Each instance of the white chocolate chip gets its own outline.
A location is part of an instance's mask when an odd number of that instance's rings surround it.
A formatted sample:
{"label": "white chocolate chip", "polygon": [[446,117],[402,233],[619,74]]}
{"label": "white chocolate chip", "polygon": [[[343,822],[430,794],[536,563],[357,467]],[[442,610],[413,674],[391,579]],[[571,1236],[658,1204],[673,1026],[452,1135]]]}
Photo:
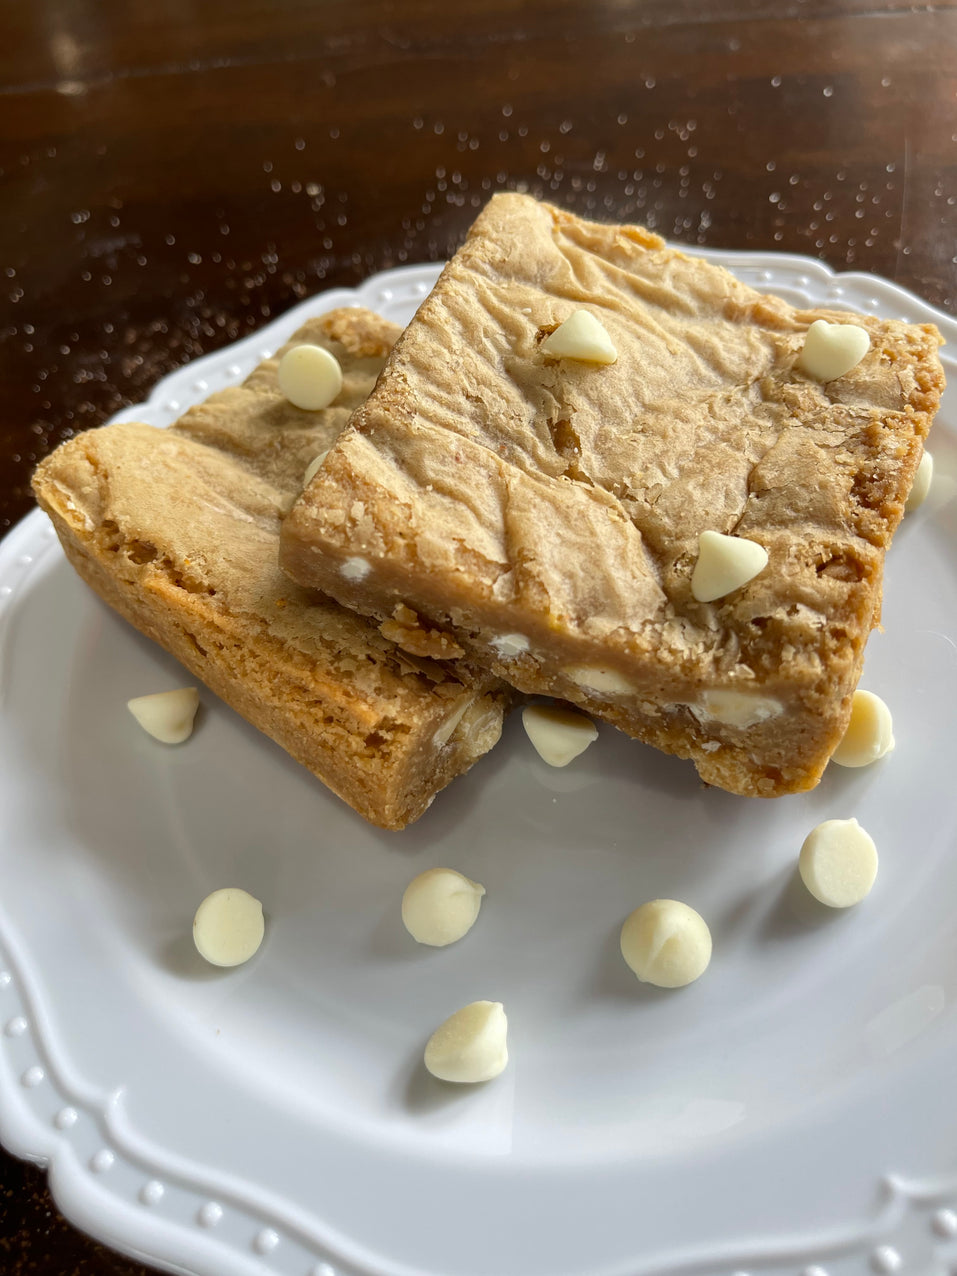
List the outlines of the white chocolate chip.
{"label": "white chocolate chip", "polygon": [[845,908],[860,902],[870,891],[877,874],[878,858],[874,842],[855,819],[843,820],[836,819],[823,822],[814,828],[802,845],[799,860],[799,871],[804,884],[813,896],[828,907]]}
{"label": "white chocolate chip", "polygon": [[403,923],[410,934],[418,943],[430,946],[443,947],[459,940],[472,928],[478,916],[485,888],[456,871],[448,868],[433,868],[418,875],[409,883],[402,898],[401,911]]}
{"label": "white chocolate chip", "polygon": [[563,669],[564,674],[577,685],[600,693],[615,694],[629,694],[633,692],[632,684],[616,670],[597,666],[574,666]]}
{"label": "white chocolate chip", "polygon": [[591,719],[580,713],[557,706],[541,705],[529,705],[522,710],[523,725],[529,739],[544,762],[553,767],[564,767],[583,752],[597,737],[599,731]]}
{"label": "white chocolate chip", "polygon": [[930,452],[925,450],[917,469],[912,487],[905,504],[905,511],[909,513],[920,507],[924,502],[929,492],[933,477],[933,458]]}
{"label": "white chocolate chip", "polygon": [[223,967],[237,966],[250,959],[260,947],[264,934],[264,920],[261,902],[240,888],[224,888],[215,891],[204,899],[197,910],[193,924],[193,937],[197,950],[211,964]]}
{"label": "white chocolate chip", "polygon": [[701,916],[688,905],[675,900],[657,899],[643,905],[630,914],[621,929],[620,944],[624,960],[640,980],[664,988],[682,987],[696,980],[707,969],[712,953],[712,941],[709,929]]}
{"label": "white chocolate chip", "polygon": [[603,365],[615,364],[617,357],[617,352],[606,329],[600,321],[588,311],[580,309],[575,311],[556,328],[541,344],[541,350],[546,354],[555,358],[571,358],[579,361]]}
{"label": "white chocolate chip", "polygon": [[311,344],[302,344],[294,347],[283,356],[278,365],[278,380],[280,391],[290,403],[301,409],[314,411],[326,408],[334,401],[341,391],[343,382],[341,366],[330,352],[319,346]]}
{"label": "white chocolate chip", "polygon": [[130,699],[126,704],[129,710],[143,729],[160,742],[167,744],[178,744],[184,742],[192,734],[195,716],[199,705],[199,695],[196,687],[188,687]]}
{"label": "white chocolate chip", "polygon": [[447,1019],[435,1032],[426,1045],[424,1059],[427,1070],[438,1079],[458,1083],[476,1083],[489,1080],[499,1075],[507,1064],[507,1019],[501,1002],[477,1001],[462,1008]]}
{"label": "white chocolate chip", "polygon": [[500,657],[513,657],[528,651],[529,647],[529,639],[521,633],[510,633],[493,638],[490,644]]}
{"label": "white chocolate chip", "polygon": [[798,361],[801,369],[814,379],[824,382],[831,381],[843,376],[859,364],[870,348],[870,337],[865,329],[856,324],[830,323],[821,319],[813,322],[807,332],[804,345]]}
{"label": "white chocolate chip", "polygon": [[364,579],[371,572],[371,566],[367,560],[358,556],[353,556],[345,559],[340,568],[341,573],[348,581],[358,582]]}
{"label": "white chocolate chip", "polygon": [[752,580],[768,565],[768,551],[755,541],[742,537],[727,535],[709,530],[700,534],[698,558],[691,578],[691,592],[698,602],[712,602],[729,594]]}
{"label": "white chocolate chip", "polygon": [[469,707],[474,703],[474,698],[465,698],[438,727],[433,736],[433,743],[440,747],[444,745],[449,741]]}
{"label": "white chocolate chip", "polygon": [[465,740],[467,744],[484,739],[490,731],[494,730],[495,734],[494,738],[497,740],[500,732],[501,720],[500,710],[493,703],[478,701],[478,712],[465,722]]}
{"label": "white chocolate chip", "polygon": [[692,703],[687,706],[697,719],[702,722],[716,721],[728,726],[746,728],[780,715],[783,711],[783,705],[776,699],[733,689],[713,689],[702,692],[701,703]]}
{"label": "white chocolate chip", "polygon": [[894,748],[893,725],[890,710],[881,698],[869,691],[857,690],[853,694],[851,714],[844,736],[832,756],[832,761],[842,766],[855,768],[865,766],[883,757]]}
{"label": "white chocolate chip", "polygon": [[307,486],[315,476],[329,454],[329,448],[316,456],[306,469],[303,480],[303,487]]}

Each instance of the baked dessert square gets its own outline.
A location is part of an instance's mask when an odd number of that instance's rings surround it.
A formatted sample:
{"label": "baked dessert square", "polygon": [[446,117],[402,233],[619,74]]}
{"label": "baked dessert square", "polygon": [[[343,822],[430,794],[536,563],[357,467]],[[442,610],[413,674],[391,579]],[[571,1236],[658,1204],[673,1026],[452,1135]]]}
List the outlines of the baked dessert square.
{"label": "baked dessert square", "polygon": [[[899,521],[943,387],[936,328],[833,311],[801,310],[745,286],[725,270],[678,251],[639,227],[594,224],[520,194],[494,196],[398,343],[381,378],[283,524],[282,563],[291,577],[377,619],[397,643],[413,641],[417,626],[440,627],[467,652],[521,691],[565,698],[664,751],[693,760],[703,780],[735,793],[770,797],[814,786],[846,726],[869,632],[879,620],[884,556]],[[750,543],[767,564],[746,582],[707,602],[692,587],[705,532]],[[802,357],[809,328],[816,320],[858,326],[867,351],[853,369],[827,380],[806,373]],[[614,363],[551,354],[548,337],[582,308],[608,337]]]}
{"label": "baked dessert square", "polygon": [[[290,581],[278,568],[280,523],[301,488],[306,467],[327,447],[374,384],[400,329],[368,311],[344,308],[308,322],[277,355],[257,368],[243,385],[214,394],[167,430],[128,422],[91,430],[67,442],[40,464],[33,481],[37,498],[51,518],[70,562],[96,592],[137,628],[162,645],[211,690],[278,743],[370,822],[393,830],[421,816],[438,791],[489,749],[498,739],[508,692],[495,677],[460,660],[453,666],[399,651],[367,620]],[[319,345],[339,359],[344,385],[333,406],[316,412],[297,409],[279,392],[276,367],[284,350],[303,343]]]}

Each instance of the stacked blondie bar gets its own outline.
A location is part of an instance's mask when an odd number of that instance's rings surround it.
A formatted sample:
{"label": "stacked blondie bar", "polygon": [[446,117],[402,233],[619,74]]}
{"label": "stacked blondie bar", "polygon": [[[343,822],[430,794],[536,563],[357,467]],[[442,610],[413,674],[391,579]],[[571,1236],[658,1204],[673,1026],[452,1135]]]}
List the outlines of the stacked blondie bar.
{"label": "stacked blondie bar", "polygon": [[[703,780],[735,793],[770,797],[813,787],[845,730],[869,632],[879,621],[884,555],[897,528],[943,388],[936,328],[840,312],[797,310],[636,227],[593,224],[519,194],[493,197],[403,334],[362,310],[333,312],[299,332],[291,344],[321,344],[342,364],[344,387],[331,408],[297,409],[280,392],[274,359],[167,430],[115,424],[72,440],[40,466],[34,485],[75,567],[103,596],[372,821],[400,828],[498,739],[503,710],[517,693],[566,700],[655,747],[693,761]],[[306,462],[328,451],[303,489]]]}
{"label": "stacked blondie bar", "polygon": [[314,345],[331,353],[342,367],[343,386],[333,405],[317,412],[296,408],[279,390],[277,368],[286,348],[257,368],[243,385],[217,393],[166,430],[137,423],[119,423],[83,433],[60,447],[38,467],[33,487],[76,571],[121,615],[172,653],[195,677],[281,746],[370,822],[395,830],[418,818],[443,786],[496,743],[510,692],[496,677],[465,660],[444,663],[406,653],[382,636],[375,624],[315,592],[295,585],[278,566],[280,527],[314,458],[330,446],[356,406],[368,395],[400,330],[368,311],[347,308],[310,321],[294,336],[289,346]]}

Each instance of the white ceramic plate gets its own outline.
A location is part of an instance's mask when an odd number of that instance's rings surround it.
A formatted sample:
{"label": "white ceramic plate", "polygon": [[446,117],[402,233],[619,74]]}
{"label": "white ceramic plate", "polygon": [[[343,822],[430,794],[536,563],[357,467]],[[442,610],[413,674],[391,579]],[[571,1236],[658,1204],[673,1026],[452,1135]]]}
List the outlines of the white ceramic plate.
{"label": "white ceramic plate", "polygon": [[[830,770],[814,793],[760,803],[701,789],[692,768],[606,730],[577,764],[558,772],[539,762],[514,718],[501,745],[403,835],[368,827],[283,754],[208,694],[192,741],[170,750],[145,737],[125,709],[126,698],[186,682],[177,665],[102,606],[70,572],[42,515],[32,514],[0,545],[0,1135],[10,1151],[48,1166],[55,1198],[68,1218],[113,1246],[171,1270],[220,1276],[628,1276],[652,1273],[951,1273],[957,1260],[957,882],[954,715],[957,698],[957,401],[949,397],[932,436],[938,474],[930,502],[906,520],[889,559],[883,632],[872,636],[863,683],[884,695],[894,711],[897,752],[867,771]],[[357,302],[405,322],[437,276],[435,266],[409,267],[304,303],[259,334],[167,377],[146,404],[120,414],[161,424],[247,371],[310,314]],[[705,979],[673,994],[638,985],[617,954],[619,924],[634,906],[657,895],[686,899],[710,921],[716,953]],[[834,276],[818,262],[784,256],[706,253],[751,283],[802,304],[832,303],[937,324],[953,343],[957,324],[896,287],[864,275]],[[819,820],[854,815],[874,835],[882,857],[878,883],[865,904],[840,915],[815,906],[793,880],[798,847]],[[450,1011],[476,998],[502,999],[510,1016],[511,1065],[496,1082],[472,1090],[433,1083],[419,1064],[425,1038]],[[472,934],[448,950],[420,950],[401,929],[398,904],[407,880],[433,864],[449,864],[487,885],[487,898]],[[254,962],[230,972],[205,967],[190,945],[192,911],[212,888],[241,884],[266,903],[268,938]]]}

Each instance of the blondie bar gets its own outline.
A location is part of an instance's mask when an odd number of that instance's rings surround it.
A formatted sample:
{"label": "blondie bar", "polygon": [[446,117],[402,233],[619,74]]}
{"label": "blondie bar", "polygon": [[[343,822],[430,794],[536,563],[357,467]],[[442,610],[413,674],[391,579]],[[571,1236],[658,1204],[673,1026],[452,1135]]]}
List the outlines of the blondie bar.
{"label": "blondie bar", "polygon": [[295,408],[278,392],[276,358],[265,361],[244,384],[215,394],[168,429],[127,422],[89,431],[63,445],[40,465],[34,479],[35,494],[51,518],[70,562],[93,589],[137,628],[164,646],[210,689],[277,742],[369,821],[396,830],[420,816],[440,789],[493,746],[499,736],[507,691],[494,677],[460,661],[453,667],[399,651],[369,622],[321,596],[294,586],[278,569],[279,524],[301,488],[306,467],[332,440],[370,390],[400,329],[365,310],[337,310],[306,324],[289,342],[319,344],[335,355],[343,368],[344,386],[333,407],[313,413]]}
{"label": "blondie bar", "polygon": [[[292,578],[378,619],[391,640],[414,647],[418,628],[436,629],[519,690],[568,699],[659,748],[692,760],[705,781],[739,794],[772,796],[813,787],[845,730],[869,632],[879,620],[884,556],[898,523],[943,387],[936,328],[826,310],[801,310],[747,287],[723,269],[682,253],[640,227],[592,224],[523,195],[494,196],[398,343],[375,389],[339,437],[319,476],[295,504],[282,529],[282,564]],[[747,540],[766,567],[719,598],[702,602],[691,587],[705,531]],[[859,325],[866,354],[852,370],[828,382],[808,374],[801,360],[808,329],[818,319]],[[609,341],[590,362],[548,353],[547,337],[582,308],[598,321]]]}

